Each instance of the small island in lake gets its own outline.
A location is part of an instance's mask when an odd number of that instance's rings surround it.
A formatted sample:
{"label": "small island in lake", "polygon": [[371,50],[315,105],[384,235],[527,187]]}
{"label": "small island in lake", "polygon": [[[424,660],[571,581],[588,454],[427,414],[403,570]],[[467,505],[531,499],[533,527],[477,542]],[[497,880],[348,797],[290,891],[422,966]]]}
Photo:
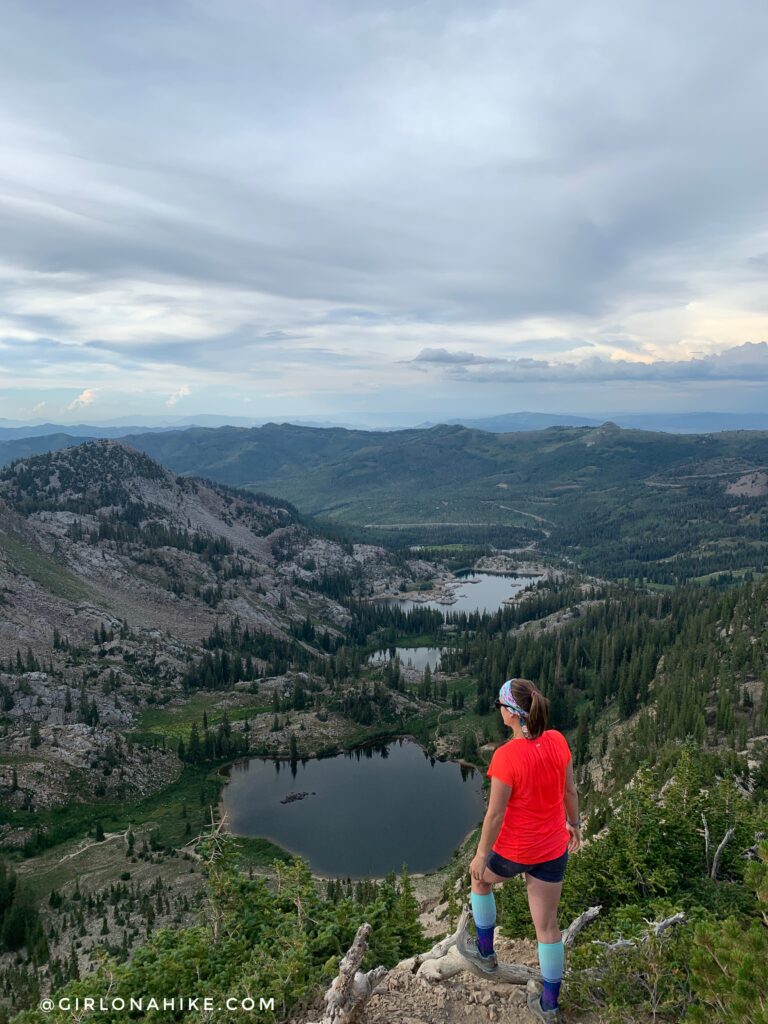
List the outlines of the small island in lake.
{"label": "small island in lake", "polygon": [[317,795],[314,791],[311,793],[305,791],[297,793],[291,793],[279,801],[283,804],[285,804],[304,799],[311,795]]}

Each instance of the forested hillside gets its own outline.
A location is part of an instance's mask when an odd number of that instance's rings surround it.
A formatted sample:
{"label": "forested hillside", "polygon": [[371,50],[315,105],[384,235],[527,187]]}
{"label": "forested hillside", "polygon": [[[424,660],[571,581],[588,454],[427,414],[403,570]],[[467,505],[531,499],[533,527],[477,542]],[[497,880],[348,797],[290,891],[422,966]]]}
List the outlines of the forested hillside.
{"label": "forested hillside", "polygon": [[614,423],[595,427],[557,427],[525,433],[492,434],[457,426],[439,426],[426,430],[383,433],[270,425],[256,429],[193,430],[138,436],[129,441],[179,473],[201,473],[227,483],[283,494],[306,512],[352,526],[376,542],[411,544],[479,541],[502,547],[521,547],[536,541],[540,550],[569,558],[598,575],[671,584],[720,572],[762,570],[768,562],[768,434],[744,431],[699,435],[676,435],[619,429]]}

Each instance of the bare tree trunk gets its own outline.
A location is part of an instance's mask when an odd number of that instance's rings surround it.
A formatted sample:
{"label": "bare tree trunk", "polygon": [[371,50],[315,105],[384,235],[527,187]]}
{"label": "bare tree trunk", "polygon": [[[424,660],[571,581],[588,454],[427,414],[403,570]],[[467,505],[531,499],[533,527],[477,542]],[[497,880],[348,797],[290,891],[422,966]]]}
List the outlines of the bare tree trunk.
{"label": "bare tree trunk", "polygon": [[371,931],[371,925],[366,922],[358,928],[355,938],[346,955],[340,962],[339,973],[326,992],[324,998],[326,1009],[321,1024],[353,1024],[359,1017],[379,981],[388,973],[387,967],[379,966],[365,973],[360,972],[358,968],[368,949],[367,939]]}
{"label": "bare tree trunk", "polygon": [[714,880],[716,880],[720,864],[722,853],[726,845],[735,833],[735,829],[731,826],[727,831],[716,850],[713,861],[710,877]]}

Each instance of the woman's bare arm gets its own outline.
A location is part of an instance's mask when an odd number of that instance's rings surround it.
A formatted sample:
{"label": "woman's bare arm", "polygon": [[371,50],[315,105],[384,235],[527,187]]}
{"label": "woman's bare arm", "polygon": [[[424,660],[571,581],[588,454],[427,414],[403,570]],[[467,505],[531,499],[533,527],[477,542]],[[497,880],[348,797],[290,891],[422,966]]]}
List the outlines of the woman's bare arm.
{"label": "woman's bare arm", "polygon": [[569,823],[578,823],[579,817],[579,808],[578,795],[573,772],[573,762],[569,760],[566,770],[566,776],[564,796],[564,803],[566,812],[566,816]]}
{"label": "woman's bare arm", "polygon": [[581,845],[581,834],[580,829],[578,795],[573,773],[573,765],[572,760],[568,762],[566,773],[566,779],[564,795],[564,804],[566,813],[567,827],[570,837],[567,849],[569,853],[577,852]]}
{"label": "woman's bare arm", "polygon": [[493,844],[498,836],[513,788],[494,777],[491,781],[491,787],[488,805],[476,856],[487,856],[491,851]]}
{"label": "woman's bare arm", "polygon": [[475,856],[470,864],[470,875],[473,879],[481,880],[485,869],[485,863],[493,845],[500,831],[508,802],[513,788],[494,777],[491,781],[491,788],[488,806],[484,820],[479,844]]}

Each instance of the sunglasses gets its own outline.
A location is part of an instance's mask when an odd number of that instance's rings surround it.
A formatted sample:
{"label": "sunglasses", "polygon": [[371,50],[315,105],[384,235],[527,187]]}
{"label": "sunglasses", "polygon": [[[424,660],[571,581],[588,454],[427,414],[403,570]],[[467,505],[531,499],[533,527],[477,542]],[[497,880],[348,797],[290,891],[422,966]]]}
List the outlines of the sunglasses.
{"label": "sunglasses", "polygon": [[503,707],[510,711],[514,710],[513,708],[503,703],[497,699],[494,701],[494,705],[497,709]]}

